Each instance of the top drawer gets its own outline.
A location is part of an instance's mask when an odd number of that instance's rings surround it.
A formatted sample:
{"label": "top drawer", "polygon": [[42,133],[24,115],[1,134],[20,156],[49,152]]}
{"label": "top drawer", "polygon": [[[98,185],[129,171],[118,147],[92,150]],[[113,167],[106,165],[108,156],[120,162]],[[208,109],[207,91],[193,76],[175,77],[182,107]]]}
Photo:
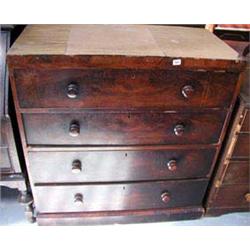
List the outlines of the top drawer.
{"label": "top drawer", "polygon": [[20,108],[75,108],[98,109],[116,109],[151,108],[168,109],[198,107],[207,107],[211,108],[220,107],[228,107],[231,101],[237,79],[237,74],[232,73],[212,72],[179,71],[169,70],[120,70],[74,69],[52,70],[43,69],[39,70],[23,69],[19,69],[14,72]]}

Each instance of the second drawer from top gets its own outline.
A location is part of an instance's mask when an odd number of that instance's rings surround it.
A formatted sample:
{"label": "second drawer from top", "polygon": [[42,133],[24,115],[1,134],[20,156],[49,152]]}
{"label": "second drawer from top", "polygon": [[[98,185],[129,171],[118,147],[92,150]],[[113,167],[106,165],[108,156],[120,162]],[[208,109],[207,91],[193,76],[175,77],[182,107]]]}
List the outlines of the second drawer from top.
{"label": "second drawer from top", "polygon": [[193,144],[218,144],[226,116],[226,112],[222,111],[211,111],[206,113],[184,113],[161,113],[139,112],[135,113],[123,112],[111,113],[99,112],[87,113],[89,112],[79,113],[23,114],[23,118],[27,142],[30,145],[80,145],[84,146],[107,145],[147,145],[166,144],[170,145]]}

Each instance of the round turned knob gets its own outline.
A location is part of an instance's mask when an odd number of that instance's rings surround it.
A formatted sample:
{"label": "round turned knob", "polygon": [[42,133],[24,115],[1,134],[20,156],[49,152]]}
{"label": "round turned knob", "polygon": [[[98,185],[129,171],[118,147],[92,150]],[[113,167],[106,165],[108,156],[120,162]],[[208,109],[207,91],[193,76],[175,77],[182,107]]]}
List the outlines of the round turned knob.
{"label": "round turned knob", "polygon": [[81,172],[82,171],[81,162],[80,160],[74,160],[72,163],[72,173],[76,174]]}
{"label": "round turned knob", "polygon": [[248,202],[250,202],[250,193],[247,193],[245,196],[245,200]]}
{"label": "round turned knob", "polygon": [[182,124],[177,124],[174,128],[174,132],[176,136],[182,136],[185,130],[185,126]]}
{"label": "round turned knob", "polygon": [[169,170],[171,171],[175,171],[177,168],[177,161],[173,159],[171,160],[167,163],[167,165]]}
{"label": "round turned knob", "polygon": [[67,96],[72,99],[76,98],[78,95],[79,90],[78,85],[77,83],[70,83],[67,87]]}
{"label": "round turned knob", "polygon": [[161,194],[161,198],[162,202],[167,203],[170,201],[170,194],[166,191]]}
{"label": "round turned knob", "polygon": [[75,137],[79,135],[80,133],[80,126],[78,122],[76,121],[72,121],[69,128],[69,132],[70,136]]}
{"label": "round turned knob", "polygon": [[76,195],[75,193],[74,199],[74,203],[78,205],[81,205],[83,202],[83,195],[79,193],[77,193]]}
{"label": "round turned knob", "polygon": [[182,89],[181,94],[182,92],[183,97],[188,98],[192,97],[193,93],[194,95],[194,91],[195,91],[193,86],[191,85],[185,85]]}

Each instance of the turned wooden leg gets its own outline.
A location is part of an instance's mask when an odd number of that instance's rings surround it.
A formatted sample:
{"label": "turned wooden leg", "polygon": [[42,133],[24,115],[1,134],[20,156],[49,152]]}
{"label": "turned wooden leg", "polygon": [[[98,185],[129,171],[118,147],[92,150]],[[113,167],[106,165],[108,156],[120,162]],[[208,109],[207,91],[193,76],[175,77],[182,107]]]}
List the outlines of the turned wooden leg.
{"label": "turned wooden leg", "polygon": [[33,199],[31,195],[31,194],[26,191],[20,191],[20,193],[18,199],[19,203],[24,206],[25,206],[25,215],[27,219],[30,223],[34,223],[36,220],[35,216],[34,215]]}

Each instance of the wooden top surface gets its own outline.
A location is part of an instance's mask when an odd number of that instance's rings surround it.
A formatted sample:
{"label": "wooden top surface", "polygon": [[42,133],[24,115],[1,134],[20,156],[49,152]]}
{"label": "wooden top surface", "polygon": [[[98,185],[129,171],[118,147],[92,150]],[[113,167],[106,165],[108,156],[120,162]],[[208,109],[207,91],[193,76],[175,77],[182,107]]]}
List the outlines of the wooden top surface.
{"label": "wooden top surface", "polygon": [[183,58],[237,60],[238,56],[236,52],[213,34],[204,29],[196,28],[150,25],[32,25],[26,27],[24,31],[11,48],[8,53],[10,55],[67,55],[71,56],[76,55],[105,55],[140,56],[155,56],[160,57]]}

